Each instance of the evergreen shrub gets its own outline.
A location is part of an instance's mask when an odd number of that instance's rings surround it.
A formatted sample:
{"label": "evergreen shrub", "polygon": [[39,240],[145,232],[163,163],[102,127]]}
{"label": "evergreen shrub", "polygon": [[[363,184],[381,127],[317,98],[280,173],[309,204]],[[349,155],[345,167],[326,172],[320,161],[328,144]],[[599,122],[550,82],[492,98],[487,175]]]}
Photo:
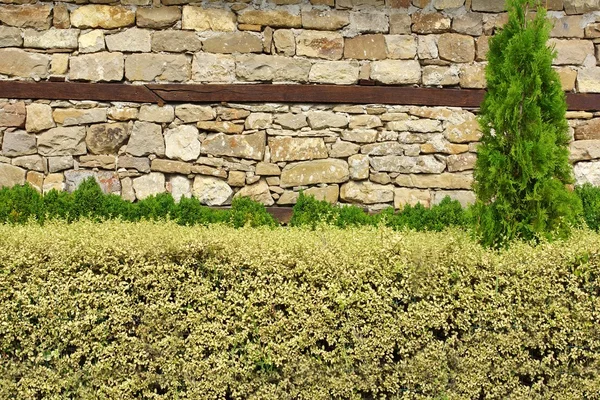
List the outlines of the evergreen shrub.
{"label": "evergreen shrub", "polygon": [[588,227],[596,231],[600,230],[600,188],[594,186],[589,183],[575,187],[575,192],[582,202],[583,210],[583,217]]}

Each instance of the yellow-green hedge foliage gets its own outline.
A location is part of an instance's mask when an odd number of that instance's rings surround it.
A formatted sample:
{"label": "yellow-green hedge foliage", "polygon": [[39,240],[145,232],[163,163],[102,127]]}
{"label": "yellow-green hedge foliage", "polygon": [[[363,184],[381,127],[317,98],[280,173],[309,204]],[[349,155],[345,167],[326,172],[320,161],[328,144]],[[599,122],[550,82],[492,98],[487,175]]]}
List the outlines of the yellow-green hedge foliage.
{"label": "yellow-green hedge foliage", "polygon": [[0,398],[28,399],[383,399],[595,399],[600,394],[600,234],[577,230],[571,240],[533,246],[518,243],[502,253],[485,250],[459,231],[436,233],[395,232],[386,228],[336,229],[266,229],[215,227],[183,227],[170,223],[79,222],[74,224],[51,222],[42,227],[36,225],[14,226],[0,225]]}

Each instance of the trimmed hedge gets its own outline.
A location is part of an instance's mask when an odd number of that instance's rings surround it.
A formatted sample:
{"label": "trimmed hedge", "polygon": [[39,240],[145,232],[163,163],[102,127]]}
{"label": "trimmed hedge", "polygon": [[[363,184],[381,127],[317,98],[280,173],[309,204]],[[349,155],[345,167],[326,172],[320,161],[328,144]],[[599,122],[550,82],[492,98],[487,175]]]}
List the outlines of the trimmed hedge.
{"label": "trimmed hedge", "polygon": [[572,239],[533,246],[518,242],[501,252],[484,249],[458,229],[439,233],[398,232],[384,227],[337,229],[325,227],[285,229],[177,226],[174,222],[107,223],[49,221],[45,224],[0,225],[0,398],[86,399],[91,398],[230,399],[593,399],[600,393],[600,234],[578,230]]}

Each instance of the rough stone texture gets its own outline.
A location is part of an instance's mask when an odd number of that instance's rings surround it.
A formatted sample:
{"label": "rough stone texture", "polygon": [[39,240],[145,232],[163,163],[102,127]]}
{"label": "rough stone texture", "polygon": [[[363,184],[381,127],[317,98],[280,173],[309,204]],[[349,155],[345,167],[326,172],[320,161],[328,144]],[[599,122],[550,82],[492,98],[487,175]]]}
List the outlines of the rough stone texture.
{"label": "rough stone texture", "polygon": [[477,156],[473,153],[463,153],[459,154],[453,155],[448,156],[446,160],[447,166],[449,172],[458,172],[468,170],[470,170],[474,168]]}
{"label": "rough stone texture", "polygon": [[301,17],[302,27],[306,29],[322,30],[333,31],[338,30],[349,24],[349,15],[347,11],[321,10],[314,9],[309,11],[303,11]]}
{"label": "rough stone texture", "polygon": [[356,129],[354,130],[344,130],[341,135],[342,139],[350,142],[365,143],[370,143],[376,140],[378,134],[377,130],[371,129]]}
{"label": "rough stone texture", "polygon": [[417,42],[415,37],[411,35],[385,35],[385,42],[387,50],[387,57],[391,59],[412,59],[416,56],[417,52]]}
{"label": "rough stone texture", "polygon": [[93,28],[112,29],[125,27],[133,25],[135,21],[135,12],[128,8],[120,6],[96,5],[84,5],[77,8],[71,12],[71,23],[74,27],[81,28]]}
{"label": "rough stone texture", "polygon": [[419,62],[414,60],[407,61],[401,60],[386,60],[382,61],[376,61],[372,63],[370,77],[375,80],[385,84],[416,84],[420,82],[421,76],[421,68]]}
{"label": "rough stone texture", "polygon": [[550,34],[551,37],[571,38],[573,37],[584,38],[584,29],[582,25],[583,19],[581,15],[577,16],[567,16],[550,18],[553,24],[553,28]]}
{"label": "rough stone texture", "polygon": [[383,34],[370,34],[368,35],[360,35],[353,38],[346,38],[344,46],[344,58],[348,58],[362,60],[382,60],[386,58],[387,54],[386,42]]}
{"label": "rough stone texture", "polygon": [[394,201],[394,187],[391,185],[382,185],[369,182],[359,182],[349,181],[341,186],[340,194],[340,198],[345,201],[354,203],[367,204],[388,203]]}
{"label": "rough stone texture", "polygon": [[188,163],[181,161],[176,161],[161,159],[154,159],[151,164],[151,170],[153,171],[171,174],[182,174],[186,175],[191,173],[192,169],[192,165]]}
{"label": "rough stone texture", "polygon": [[330,157],[335,158],[333,157],[344,158],[358,153],[360,149],[360,145],[344,141],[339,140],[333,144],[329,154]]}
{"label": "rough stone texture", "polygon": [[467,207],[470,205],[475,203],[476,197],[474,192],[465,190],[441,190],[433,192],[432,199],[432,205],[439,204],[447,195],[451,200],[455,200],[460,203],[462,207]]}
{"label": "rough stone texture", "polygon": [[419,59],[426,60],[434,59],[438,58],[439,54],[437,44],[438,39],[438,35],[419,35],[417,41],[417,55]]}
{"label": "rough stone texture", "polygon": [[52,109],[49,105],[37,103],[33,103],[27,106],[27,117],[25,127],[28,132],[40,132],[47,129],[52,128],[56,126],[52,116]]}
{"label": "rough stone texture", "polygon": [[12,160],[12,164],[16,166],[21,167],[27,170],[32,170],[42,172],[44,172],[46,168],[45,167],[44,159],[40,156],[36,154],[31,155],[27,155],[18,157]]}
{"label": "rough stone texture", "polygon": [[281,172],[280,168],[276,164],[263,162],[259,162],[258,164],[257,162],[255,174],[257,175],[264,176],[278,176],[282,173]]}
{"label": "rough stone texture", "polygon": [[416,157],[404,156],[391,156],[371,157],[370,160],[371,167],[376,171],[381,172],[416,173],[423,173],[438,174],[444,171],[446,164],[432,155],[425,155]]}
{"label": "rough stone texture", "polygon": [[343,85],[354,84],[358,81],[359,75],[359,65],[357,62],[349,61],[329,61],[327,62],[320,62],[313,64],[310,70],[309,77],[310,82],[329,84],[336,84]]}
{"label": "rough stone texture", "polygon": [[151,36],[150,31],[145,29],[131,28],[118,33],[105,36],[105,42],[108,50],[112,52],[151,52]]}
{"label": "rough stone texture", "polygon": [[577,70],[571,67],[563,67],[561,68],[556,68],[557,73],[558,72],[563,90],[566,91],[573,91],[575,88],[578,72]]}
{"label": "rough stone texture", "polygon": [[440,58],[449,61],[459,63],[466,63],[474,61],[475,57],[475,44],[473,38],[470,36],[452,33],[445,33],[440,36],[438,42],[438,49]]}
{"label": "rough stone texture", "polygon": [[340,114],[327,111],[309,111],[307,114],[308,122],[311,128],[315,129],[332,128],[340,128],[344,127],[348,125],[348,118],[345,114]]}
{"label": "rough stone texture", "polygon": [[423,67],[422,76],[422,81],[423,85],[432,86],[441,86],[456,85],[460,83],[459,71],[458,67],[455,65],[447,67],[443,66],[430,65]]}
{"label": "rough stone texture", "polygon": [[280,125],[283,128],[295,130],[298,130],[304,127],[308,126],[307,119],[304,114],[299,114],[287,113],[285,114],[276,114],[274,120],[275,123]]}
{"label": "rough stone texture", "polygon": [[234,196],[234,198],[239,197],[247,197],[266,206],[272,206],[274,203],[274,201],[266,181],[261,179],[256,183],[251,185],[245,186],[237,192]]}
{"label": "rough stone texture", "polygon": [[472,119],[461,123],[448,125],[444,133],[445,138],[454,143],[461,143],[476,142],[481,138],[482,134],[477,119]]}
{"label": "rough stone texture", "polygon": [[61,173],[51,173],[46,176],[44,180],[42,188],[44,195],[53,190],[60,191],[65,191],[64,175]]}
{"label": "rough stone texture", "polygon": [[2,142],[2,155],[12,157],[34,154],[37,152],[36,141],[35,135],[28,134],[27,132],[16,130],[18,131],[6,132],[4,135]]}
{"label": "rough stone texture", "polygon": [[266,144],[266,135],[264,131],[260,131],[254,134],[242,135],[231,135],[220,133],[210,135],[202,142],[201,153],[217,156],[227,156],[243,158],[255,160],[262,160],[264,156]]}
{"label": "rough stone texture", "polygon": [[284,10],[252,10],[243,12],[238,15],[238,23],[284,28],[300,28],[302,25],[302,20],[301,16],[292,14]]}
{"label": "rough stone texture", "polygon": [[470,189],[473,183],[473,177],[471,173],[459,172],[461,173],[447,173],[445,172],[440,174],[422,174],[400,175],[396,178],[396,184],[404,187],[427,188],[452,189]]}
{"label": "rough stone texture", "polygon": [[296,38],[296,54],[302,56],[335,60],[341,59],[344,51],[344,39],[340,33],[304,30]]}
{"label": "rough stone texture", "polygon": [[47,157],[48,167],[48,172],[52,173],[61,171],[73,168],[74,162],[73,156],[69,156]]}
{"label": "rough stone texture", "polygon": [[487,84],[485,76],[485,64],[464,64],[460,66],[459,77],[460,75],[460,85],[462,88],[477,89],[481,89],[485,88]]}
{"label": "rough stone texture", "polygon": [[51,6],[45,5],[12,5],[2,4],[2,9],[0,13],[0,22],[6,25],[22,28],[31,28],[40,30],[50,28],[51,22],[51,14],[52,10]]}
{"label": "rough stone texture", "polygon": [[78,40],[79,30],[73,29],[52,29],[45,31],[38,31],[31,29],[24,30],[24,47],[43,49],[78,49]]}
{"label": "rough stone texture", "polygon": [[0,163],[0,187],[11,187],[17,185],[23,185],[25,181],[26,174],[26,170],[9,164]]}
{"label": "rough stone texture", "polygon": [[482,14],[476,13],[469,13],[453,18],[452,25],[452,30],[455,32],[467,35],[476,36],[482,35],[483,31],[483,18]]}
{"label": "rough stone texture", "polygon": [[145,156],[151,154],[155,154],[161,156],[165,154],[165,145],[161,127],[160,125],[148,122],[136,121],[133,126],[127,146],[127,153],[128,153],[134,156]]}
{"label": "rough stone texture", "polygon": [[600,158],[600,140],[581,140],[572,142],[569,146],[570,156],[569,158],[571,162],[575,162],[585,160],[591,160]]}
{"label": "rough stone texture", "polygon": [[136,14],[136,24],[140,27],[156,29],[163,29],[171,26],[181,19],[181,10],[177,7],[160,7],[158,8],[138,8]]}
{"label": "rough stone texture", "polygon": [[87,33],[81,34],[78,38],[78,48],[80,53],[92,53],[102,51],[106,49],[104,32],[101,30],[92,30]]}
{"label": "rough stone texture", "polygon": [[102,52],[98,53],[70,57],[70,65],[69,76],[71,80],[104,81],[119,81],[123,78],[124,62],[122,53],[117,53]]}
{"label": "rough stone texture", "polygon": [[104,193],[120,194],[121,188],[119,177],[117,173],[106,171],[100,171],[96,172],[87,170],[71,170],[64,173],[65,181],[65,190],[69,192],[75,191],[83,181],[91,177],[95,179]]}
{"label": "rough stone texture", "polygon": [[[302,192],[308,196],[313,196],[317,200],[321,201],[324,200],[328,202],[333,204],[337,203],[339,195],[339,185],[330,185],[323,187],[312,187],[307,189]],[[299,196],[299,192],[284,191],[277,203],[279,205],[288,205],[295,204]]]}
{"label": "rough stone texture", "polygon": [[386,13],[379,11],[362,11],[358,12],[350,12],[350,23],[347,30],[351,33],[387,33],[389,30],[389,22]]}
{"label": "rough stone texture", "polygon": [[245,126],[227,121],[199,121],[196,126],[201,130],[208,131],[225,133],[230,134],[238,134],[243,132]]}
{"label": "rough stone texture", "polygon": [[349,157],[348,160],[350,178],[353,180],[361,180],[369,178],[369,157],[363,154],[357,154]]}
{"label": "rough stone texture", "polygon": [[137,178],[133,179],[133,188],[135,192],[137,199],[142,200],[152,195],[156,195],[165,192],[165,178],[164,174],[157,172],[152,172],[148,174],[141,176]]}
{"label": "rough stone texture", "polygon": [[0,49],[0,74],[19,77],[38,79],[47,77],[49,73],[50,62],[51,58],[45,54],[32,53],[19,49],[8,48],[10,49]]}
{"label": "rough stone texture", "polygon": [[156,105],[142,105],[139,112],[139,119],[143,121],[155,122],[162,123],[169,123],[173,121],[175,117],[174,107],[169,105],[162,106]]}
{"label": "rough stone texture", "polygon": [[168,158],[176,159],[184,161],[189,161],[197,159],[200,154],[200,145],[198,129],[196,127],[188,125],[183,125],[164,131],[166,149],[165,153]]}
{"label": "rough stone texture", "polygon": [[185,177],[181,176],[172,176],[167,183],[167,189],[171,194],[176,202],[178,202],[184,197],[188,198],[191,197],[191,189],[192,185],[190,180]]}
{"label": "rough stone texture", "polygon": [[182,54],[173,55],[161,54],[134,54],[127,56],[125,63],[125,75],[127,79],[134,81],[155,81],[180,82],[188,80],[190,76],[190,64],[187,58]]}
{"label": "rough stone texture", "polygon": [[224,181],[215,177],[201,176],[196,176],[194,180],[192,191],[193,196],[199,200],[203,204],[210,206],[218,206],[230,204],[233,195],[233,191],[229,185]]}
{"label": "rough stone texture", "polygon": [[37,141],[38,151],[41,155],[46,156],[81,155],[86,153],[86,147],[85,140],[86,132],[85,127],[57,127],[44,132],[39,136]]}
{"label": "rough stone texture", "polygon": [[117,164],[117,159],[115,155],[87,155],[79,157],[79,167],[90,168],[98,168],[114,170]]}
{"label": "rough stone texture", "polygon": [[281,187],[288,187],[308,185],[322,183],[341,183],[349,180],[349,170],[348,165],[344,160],[330,159],[325,160],[305,161],[297,163],[289,164],[282,170],[281,179]]}
{"label": "rough stone texture", "polygon": [[67,126],[88,124],[106,122],[107,118],[107,110],[103,108],[84,109],[70,108],[59,108],[52,111],[52,116],[55,122]]}
{"label": "rough stone texture", "polygon": [[142,157],[134,157],[123,155],[118,157],[117,164],[118,168],[133,169],[137,170],[137,171],[146,173],[150,171],[150,162],[148,158]]}
{"label": "rough stone texture", "polygon": [[227,54],[236,53],[260,53],[263,49],[263,44],[261,39],[258,35],[246,32],[232,32],[230,33],[224,33],[213,36],[203,41],[203,51],[211,53],[223,53]]}
{"label": "rough stone texture", "polygon": [[[124,107],[118,106],[116,107],[112,107],[106,110],[106,115],[110,118],[114,120],[121,121],[127,121],[137,119],[139,112],[137,108],[131,107]],[[102,121],[96,121],[99,122],[104,122]]]}
{"label": "rough stone texture", "polygon": [[242,171],[230,171],[229,174],[227,182],[228,185],[234,187],[241,187],[245,186],[246,182],[246,173]]}
{"label": "rough stone texture", "polygon": [[600,119],[592,119],[584,124],[580,125],[575,128],[574,136],[575,140],[600,140]]}
{"label": "rough stone texture", "polygon": [[235,57],[236,61],[236,75],[239,79],[249,81],[284,81],[307,82],[311,64],[309,60],[293,59],[279,56],[260,55],[241,55]]}
{"label": "rough stone texture", "polygon": [[360,149],[362,154],[374,156],[393,155],[404,155],[404,150],[406,145],[398,142],[386,142],[372,143],[364,145]]}
{"label": "rough stone texture", "polygon": [[273,115],[269,113],[252,113],[247,117],[244,125],[245,129],[251,130],[260,129],[266,129],[271,127],[273,120]]}
{"label": "rough stone texture", "polygon": [[600,67],[592,67],[590,68],[584,68],[579,70],[578,75],[578,88],[580,92],[596,93],[600,93]]}
{"label": "rough stone texture", "polygon": [[206,31],[210,30],[215,31],[234,31],[236,27],[236,21],[235,14],[228,10],[217,8],[204,8],[192,6],[183,6],[182,23],[182,29],[189,29],[199,31]]}
{"label": "rough stone texture", "polygon": [[0,47],[20,47],[23,42],[23,38],[22,38],[20,29],[13,27],[4,26],[0,26]]}
{"label": "rough stone texture", "polygon": [[476,11],[487,12],[501,12],[505,10],[505,0],[471,0],[471,6],[472,10]]}
{"label": "rough stone texture", "polygon": [[583,40],[550,39],[547,44],[550,46],[554,46],[558,54],[556,58],[553,61],[553,65],[582,65],[587,56],[594,53],[594,46],[591,41]]}
{"label": "rough stone texture", "polygon": [[564,0],[564,9],[567,14],[580,14],[593,11],[597,11],[600,7],[597,0]]}
{"label": "rough stone texture", "polygon": [[197,53],[193,56],[192,71],[193,80],[200,82],[230,82],[234,80],[235,76],[235,61],[233,57],[228,55]]}
{"label": "rough stone texture", "polygon": [[327,150],[324,142],[322,138],[305,138],[283,137],[273,137],[269,139],[269,146],[272,162],[309,160],[327,158],[328,156]]}
{"label": "rough stone texture", "polygon": [[24,127],[26,118],[26,110],[25,103],[21,101],[12,103],[6,102],[0,102],[0,127]]}
{"label": "rough stone texture", "polygon": [[431,202],[431,194],[429,190],[425,190],[406,188],[395,188],[394,191],[394,208],[398,209],[402,209],[406,205],[414,206],[420,203],[425,207],[429,207]]}
{"label": "rough stone texture", "polygon": [[211,120],[216,117],[216,113],[214,109],[209,106],[205,106],[190,104],[183,104],[175,106],[175,116],[180,119],[185,123]]}
{"label": "rough stone texture", "polygon": [[106,123],[92,125],[87,129],[86,142],[88,150],[93,154],[117,154],[119,149],[127,140],[129,136],[129,129],[127,123]]}
{"label": "rough stone texture", "polygon": [[412,15],[412,31],[416,33],[422,34],[437,33],[441,33],[449,31],[451,24],[451,19],[440,14],[434,13],[422,13],[418,12],[413,14]]}

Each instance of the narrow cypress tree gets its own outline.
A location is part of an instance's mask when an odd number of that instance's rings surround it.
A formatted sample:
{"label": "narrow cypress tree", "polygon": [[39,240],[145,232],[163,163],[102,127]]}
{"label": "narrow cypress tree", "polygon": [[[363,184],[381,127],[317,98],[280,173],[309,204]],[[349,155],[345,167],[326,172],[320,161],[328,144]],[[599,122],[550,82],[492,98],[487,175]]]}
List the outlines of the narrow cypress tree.
{"label": "narrow cypress tree", "polygon": [[[579,198],[565,186],[573,181],[572,168],[568,160],[568,127],[566,119],[566,99],[557,73],[552,68],[552,61],[557,53],[546,45],[551,27],[546,18],[546,10],[532,0],[506,0],[510,18],[504,28],[490,39],[486,73],[487,93],[481,107],[479,121],[483,134],[474,173],[475,181],[477,229],[482,244],[499,248],[512,238],[533,239],[539,236],[550,238],[569,236],[571,225],[576,223],[581,210]],[[537,13],[533,19],[529,14],[530,8],[537,6]]]}

